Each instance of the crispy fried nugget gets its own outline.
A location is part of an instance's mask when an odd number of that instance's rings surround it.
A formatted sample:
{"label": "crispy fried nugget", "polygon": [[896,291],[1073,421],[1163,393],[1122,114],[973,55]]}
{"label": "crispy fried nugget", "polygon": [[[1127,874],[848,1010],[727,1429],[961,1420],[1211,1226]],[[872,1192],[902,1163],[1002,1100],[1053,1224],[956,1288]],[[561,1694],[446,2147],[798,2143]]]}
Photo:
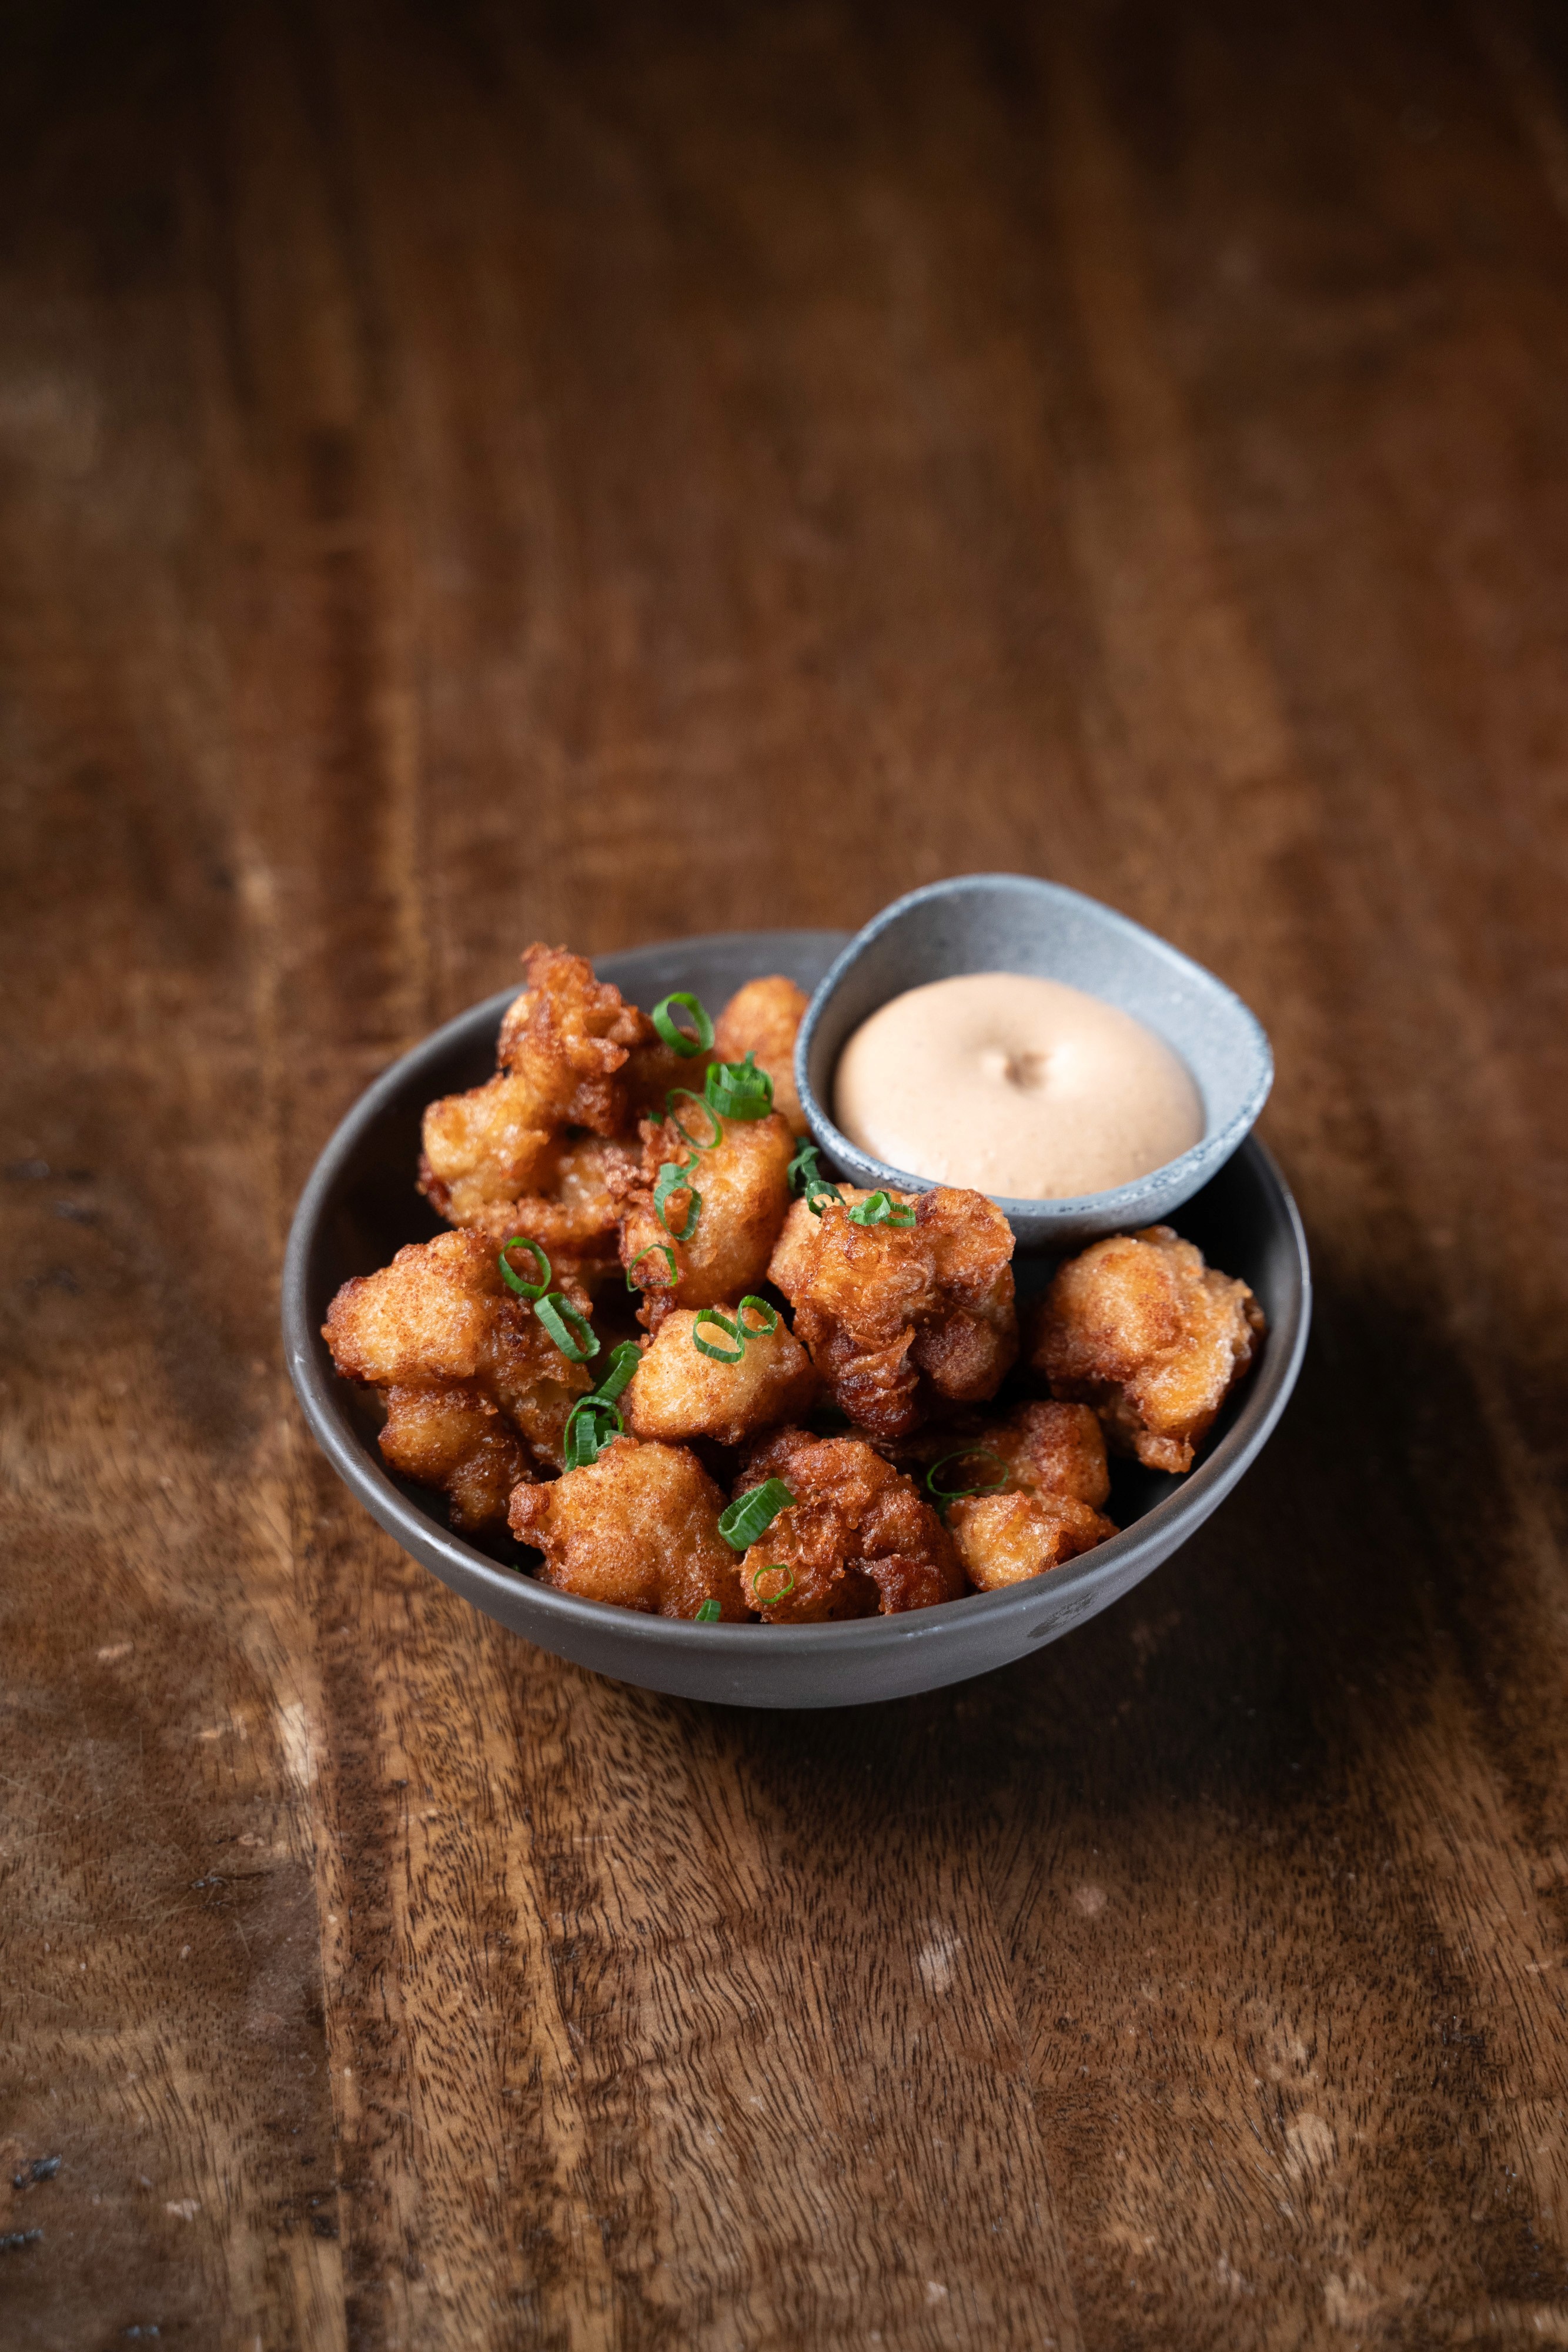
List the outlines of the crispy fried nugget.
{"label": "crispy fried nugget", "polygon": [[1000,1210],[978,1192],[942,1186],[916,1197],[914,1226],[855,1225],[847,1210],[869,1196],[844,1187],[844,1205],[828,1205],[819,1218],[804,1201],[792,1206],[768,1267],[768,1276],[791,1303],[796,1328],[840,1409],[878,1438],[896,1439],[919,1426],[935,1397],[957,1403],[992,1397],[1018,1351],[1011,1257],[1014,1237]]}
{"label": "crispy fried nugget", "polygon": [[461,1226],[489,1222],[490,1213],[527,1195],[549,1192],[560,1172],[554,1149],[570,1128],[609,1138],[630,1128],[632,1117],[622,1071],[632,1051],[660,1045],[651,1023],[613,987],[596,981],[586,959],[535,943],[523,957],[528,984],[505,1013],[497,1040],[497,1076],[477,1088],[434,1102],[425,1112],[420,1188],[447,1221]]}
{"label": "crispy fried nugget", "polygon": [[445,1491],[449,1498],[451,1525],[462,1533],[504,1523],[511,1489],[536,1475],[529,1451],[477,1382],[444,1382],[433,1387],[393,1385],[385,1391],[387,1420],[379,1438],[383,1455],[392,1469],[413,1482]]}
{"label": "crispy fried nugget", "polygon": [[726,1005],[716,1023],[713,1058],[724,1062],[740,1062],[749,1051],[773,1081],[773,1108],[786,1118],[795,1138],[802,1138],[808,1131],[794,1079],[794,1055],[797,1034],[810,999],[789,979],[777,975],[756,980],[743,986]]}
{"label": "crispy fried nugget", "polygon": [[617,1436],[594,1462],[548,1484],[519,1486],[512,1496],[509,1522],[514,1536],[545,1553],[542,1581],[582,1597],[668,1617],[695,1618],[705,1601],[717,1601],[724,1621],[743,1621],[748,1614],[736,1556],[717,1532],[724,1496],[687,1448]]}
{"label": "crispy fried nugget", "polygon": [[[706,1356],[693,1342],[697,1313],[677,1308],[664,1318],[622,1401],[629,1430],[639,1438],[675,1440],[704,1436],[732,1445],[808,1412],[819,1384],[811,1363],[781,1318],[771,1332],[750,1332],[738,1361],[727,1362]],[[729,1351],[737,1344],[709,1323],[701,1334],[710,1343]],[[724,1309],[731,1322],[737,1320],[737,1309],[733,1305]]]}
{"label": "crispy fried nugget", "polygon": [[[476,1234],[453,1233],[400,1249],[390,1266],[344,1284],[334,1298],[323,1331],[340,1373],[389,1391],[390,1460],[411,1477],[423,1475],[411,1465],[415,1458],[444,1465],[436,1483],[455,1497],[488,1493],[487,1472],[467,1467],[469,1450],[455,1451],[464,1425],[486,1460],[495,1458],[497,1433],[474,1400],[486,1400],[542,1461],[559,1466],[565,1420],[573,1402],[593,1385],[589,1371],[564,1357],[528,1306],[504,1285],[493,1244]],[[430,1405],[416,1412],[407,1392],[430,1395]],[[435,1412],[441,1398],[447,1407],[444,1421]]]}
{"label": "crispy fried nugget", "polygon": [[1030,1361],[1045,1377],[1056,1398],[1081,1400],[1095,1408],[1113,1447],[1155,1469],[1185,1473],[1230,1390],[1249,1370],[1266,1320],[1247,1284],[1207,1267],[1198,1249],[1159,1224],[1134,1235],[1115,1235],[1097,1243],[1061,1265],[1031,1326]]}
{"label": "crispy fried nugget", "polygon": [[[1110,1480],[1104,1440],[1097,1416],[1087,1404],[1052,1401],[1030,1401],[1016,1407],[1004,1420],[983,1424],[975,1443],[998,1456],[1008,1470],[1011,1489],[1024,1493],[1068,1496],[1099,1510],[1109,1498]],[[983,1465],[975,1475],[978,1484],[996,1475]]]}
{"label": "crispy fried nugget", "polygon": [[[669,1118],[644,1127],[645,1146],[642,1181],[628,1202],[622,1228],[621,1257],[644,1295],[642,1317],[653,1329],[673,1307],[696,1308],[737,1299],[761,1284],[789,1208],[788,1168],[794,1144],[787,1121],[776,1112],[758,1120],[719,1120],[720,1137],[714,1148],[697,1152],[690,1178],[700,1202],[689,1238],[676,1242],[668,1227],[682,1231],[689,1220],[691,1193],[686,1188],[674,1190],[665,1200],[666,1226],[653,1208],[653,1190],[662,1165],[695,1156],[681,1132]],[[672,1285],[666,1251],[674,1255],[674,1278]],[[697,1131],[702,1114],[694,1115],[693,1132]]]}
{"label": "crispy fried nugget", "polygon": [[[806,1622],[904,1612],[961,1596],[964,1577],[952,1539],[912,1482],[862,1440],[848,1437],[821,1440],[793,1426],[777,1432],[756,1450],[737,1486],[737,1496],[771,1477],[780,1478],[795,1498],[746,1555],[743,1570],[747,1596],[770,1622]],[[794,1580],[787,1590],[781,1570]]]}
{"label": "crispy fried nugget", "polygon": [[947,1506],[947,1523],[967,1578],[977,1590],[995,1590],[1040,1575],[1116,1534],[1114,1524],[1085,1502],[1062,1493],[1021,1491],[960,1498]]}

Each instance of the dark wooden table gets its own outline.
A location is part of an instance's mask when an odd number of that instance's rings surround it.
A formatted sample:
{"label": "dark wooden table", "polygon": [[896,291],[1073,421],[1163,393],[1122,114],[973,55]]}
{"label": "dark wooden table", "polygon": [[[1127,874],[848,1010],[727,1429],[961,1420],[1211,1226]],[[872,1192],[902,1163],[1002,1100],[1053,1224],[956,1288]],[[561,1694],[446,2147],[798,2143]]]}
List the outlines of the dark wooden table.
{"label": "dark wooden table", "polygon": [[[0,142],[0,776],[7,812],[5,1518],[0,1780],[0,2339],[9,2347],[1171,2347],[1568,2344],[1568,1586],[1563,1570],[1568,687],[1568,21],[1552,7],[921,5],[72,6],[8,10]],[[331,1125],[372,1074],[434,1022],[504,984],[536,934],[597,951],[684,930],[857,921],[909,885],[990,866],[1047,873],[1109,898],[1217,969],[1260,1009],[1280,1063],[1265,1130],[1301,1195],[1322,1290],[1300,1395],[1262,1464],[1187,1551],[1111,1614],[1013,1671],[921,1701],[815,1717],[710,1711],[589,1679],[479,1620],[375,1531],[307,1439],[280,1369],[275,1277],[293,1199]]]}

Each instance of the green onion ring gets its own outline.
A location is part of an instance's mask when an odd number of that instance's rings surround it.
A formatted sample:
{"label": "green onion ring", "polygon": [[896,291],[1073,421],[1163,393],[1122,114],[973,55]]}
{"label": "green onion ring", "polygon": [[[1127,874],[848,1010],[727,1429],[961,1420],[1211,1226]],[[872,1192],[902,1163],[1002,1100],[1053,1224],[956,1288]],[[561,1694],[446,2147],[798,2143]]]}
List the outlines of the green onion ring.
{"label": "green onion ring", "polygon": [[863,1202],[850,1206],[848,1213],[850,1222],[863,1227],[883,1224],[912,1227],[916,1220],[915,1207],[909,1203],[895,1203],[884,1190],[872,1192]]}
{"label": "green onion ring", "polygon": [[[713,1023],[697,997],[687,992],[674,992],[654,1007],[650,1017],[655,1029],[664,1043],[684,1058],[690,1058],[711,1047],[714,1038]],[[678,1006],[690,1013],[695,1025],[695,1034],[684,1031],[678,1026],[670,1011],[671,1006]]]}
{"label": "green onion ring", "polygon": [[564,1356],[573,1362],[586,1362],[600,1352],[601,1342],[587,1318],[560,1292],[553,1292],[537,1301],[535,1313]]}
{"label": "green onion ring", "polygon": [[[1001,1492],[1006,1486],[1011,1475],[1010,1466],[991,1449],[977,1444],[956,1449],[940,1457],[928,1467],[925,1482],[930,1494],[941,1503],[967,1496]],[[935,1484],[936,1472],[948,1463],[961,1459],[988,1459],[997,1465],[1002,1474],[999,1479],[988,1485],[965,1486],[957,1489],[943,1489]]]}
{"label": "green onion ring", "polygon": [[717,1529],[726,1542],[737,1552],[745,1552],[764,1535],[782,1510],[789,1507],[796,1498],[784,1481],[773,1476],[733,1501],[720,1516]]}
{"label": "green onion ring", "polygon": [[811,1213],[821,1219],[826,1204],[843,1205],[843,1197],[840,1189],[830,1181],[813,1174],[807,1181],[803,1197]]}
{"label": "green onion ring", "polygon": [[[748,1294],[742,1297],[737,1309],[737,1331],[743,1339],[769,1335],[777,1329],[779,1318],[777,1311],[766,1301],[755,1294]],[[748,1325],[745,1319],[747,1307],[755,1307],[767,1320]]]}
{"label": "green onion ring", "polygon": [[808,1138],[801,1140],[789,1164],[786,1171],[791,1192],[798,1195],[805,1181],[817,1173],[818,1146]]}
{"label": "green onion ring", "polygon": [[[666,1092],[666,1116],[685,1140],[696,1151],[711,1150],[722,1140],[723,1128],[717,1113],[703,1096],[689,1088],[676,1087]],[[696,1105],[712,1120],[714,1131],[710,1139],[705,1141],[691,1134],[674,1108],[674,1103],[683,1097]]]}
{"label": "green onion ring", "polygon": [[[756,1571],[751,1580],[753,1594],[764,1608],[778,1605],[794,1591],[796,1580],[792,1571],[786,1563],[779,1562],[766,1565]],[[779,1591],[768,1596],[760,1591],[760,1578],[777,1571],[784,1574],[788,1580]]]}
{"label": "green onion ring", "polygon": [[632,1378],[641,1360],[642,1351],[636,1341],[623,1341],[612,1349],[611,1367],[593,1393],[593,1401],[612,1404]]}
{"label": "green onion ring", "polygon": [[[653,1199],[654,1210],[667,1233],[677,1242],[685,1243],[695,1232],[702,1203],[702,1197],[690,1183],[690,1177],[697,1163],[697,1154],[694,1151],[689,1162],[667,1161],[662,1166],[654,1185]],[[682,1227],[678,1230],[670,1223],[667,1205],[671,1192],[685,1190],[689,1196],[689,1208]]]}
{"label": "green onion ring", "polygon": [[[691,1335],[693,1345],[696,1351],[714,1360],[727,1364],[739,1363],[745,1353],[745,1339],[738,1331],[736,1324],[716,1308],[709,1307],[699,1311],[694,1319]],[[704,1339],[698,1334],[704,1322],[714,1325],[737,1342],[733,1351],[721,1349]]]}
{"label": "green onion ring", "polygon": [[710,1622],[719,1621],[722,1614],[721,1606],[716,1599],[710,1597],[703,1601],[695,1614],[695,1622]]}
{"label": "green onion ring", "polygon": [[[648,1245],[637,1254],[627,1266],[625,1286],[628,1291],[661,1290],[673,1288],[678,1281],[678,1268],[674,1248],[667,1244],[656,1244]],[[670,1279],[664,1284],[653,1283],[645,1286],[632,1282],[632,1276],[635,1268],[648,1255],[660,1254],[666,1259]]]}
{"label": "green onion ring", "polygon": [[[612,1436],[624,1432],[624,1423],[617,1405],[610,1399],[595,1393],[579,1400],[567,1418],[563,1434],[564,1466],[567,1471],[592,1465],[612,1441]],[[604,1425],[606,1418],[614,1424],[612,1429]]]}
{"label": "green onion ring", "polygon": [[[504,1279],[515,1293],[531,1301],[539,1299],[548,1291],[551,1277],[550,1262],[541,1245],[527,1235],[514,1234],[504,1243],[498,1255],[499,1267]],[[508,1264],[507,1254],[513,1246],[522,1247],[532,1253],[536,1262],[542,1270],[542,1280],[533,1284],[524,1281]]]}
{"label": "green onion ring", "polygon": [[756,1066],[754,1052],[748,1052],[741,1063],[710,1065],[705,1078],[704,1103],[711,1111],[742,1121],[766,1117],[773,1108],[773,1086],[770,1075]]}

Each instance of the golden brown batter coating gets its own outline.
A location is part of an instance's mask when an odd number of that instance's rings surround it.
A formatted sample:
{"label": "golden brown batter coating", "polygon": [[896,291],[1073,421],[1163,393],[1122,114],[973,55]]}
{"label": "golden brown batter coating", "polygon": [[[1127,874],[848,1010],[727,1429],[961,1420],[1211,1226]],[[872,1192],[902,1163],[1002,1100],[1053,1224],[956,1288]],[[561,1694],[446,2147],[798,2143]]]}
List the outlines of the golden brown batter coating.
{"label": "golden brown batter coating", "polygon": [[1153,1468],[1185,1473],[1231,1388],[1247,1373],[1266,1323],[1249,1286],[1206,1266],[1199,1250],[1164,1225],[1102,1240],[1060,1266],[1032,1325],[1030,1360],[1059,1398],[1079,1400],[1094,1406],[1113,1447]]}
{"label": "golden brown batter coating", "polygon": [[749,1051],[773,1081],[773,1108],[786,1118],[795,1138],[802,1138],[808,1130],[794,1080],[794,1052],[799,1027],[810,1001],[805,992],[787,978],[777,975],[756,980],[745,985],[727,1002],[716,1025],[714,1059],[726,1062],[740,1062]]}
{"label": "golden brown batter coating", "polygon": [[1040,1575],[1116,1534],[1115,1525],[1086,1503],[1064,1493],[1009,1492],[959,1499],[947,1505],[946,1521],[968,1580],[979,1591],[992,1591]]}
{"label": "golden brown batter coating", "polygon": [[[1008,1470],[1011,1491],[1070,1496],[1100,1510],[1110,1496],[1110,1477],[1103,1436],[1097,1416],[1087,1404],[1051,1401],[1030,1401],[1019,1405],[1002,1421],[984,1423],[974,1442],[1000,1458]],[[974,1484],[986,1483],[1000,1474],[983,1462],[974,1472]],[[966,1466],[961,1461],[954,1464],[946,1484],[958,1485]]]}
{"label": "golden brown batter coating", "polygon": [[737,1622],[748,1617],[737,1557],[717,1532],[725,1497],[687,1448],[616,1436],[596,1461],[548,1484],[517,1486],[511,1499],[509,1523],[514,1536],[545,1553],[541,1580],[585,1598],[668,1617],[695,1618],[705,1602],[716,1601],[722,1620]]}
{"label": "golden brown batter coating", "polygon": [[[701,1201],[690,1238],[677,1242],[668,1228],[683,1231],[689,1216],[690,1191],[677,1188],[665,1200],[666,1226],[653,1207],[653,1189],[662,1165],[693,1158],[692,1149],[671,1119],[644,1125],[645,1146],[642,1182],[628,1201],[622,1230],[621,1258],[644,1293],[643,1318],[653,1329],[671,1308],[717,1306],[759,1289],[789,1208],[788,1169],[794,1143],[787,1121],[775,1113],[756,1120],[724,1119],[716,1147],[696,1153],[690,1179]],[[703,1113],[688,1106],[691,1133],[709,1131]],[[675,1281],[669,1287],[670,1264],[663,1250],[674,1253]]]}
{"label": "golden brown batter coating", "polygon": [[855,1225],[848,1209],[870,1196],[845,1186],[843,1205],[827,1205],[819,1218],[803,1200],[792,1206],[768,1267],[768,1276],[791,1302],[795,1327],[840,1409],[878,1438],[894,1439],[919,1426],[936,1398],[953,1402],[977,1402],[992,1397],[1018,1351],[1011,1257],[1014,1238],[1002,1213],[980,1192],[945,1186],[916,1196],[914,1225]]}
{"label": "golden brown batter coating", "polygon": [[478,1383],[451,1382],[431,1387],[392,1385],[385,1393],[387,1418],[379,1443],[389,1465],[404,1477],[447,1493],[451,1527],[463,1533],[505,1523],[510,1491],[536,1475],[528,1450]]}
{"label": "golden brown batter coating", "polygon": [[[693,1343],[697,1317],[693,1310],[676,1309],[665,1315],[622,1401],[628,1429],[639,1438],[677,1441],[703,1435],[733,1445],[809,1411],[819,1383],[810,1361],[780,1318],[773,1331],[751,1333],[738,1362],[723,1362],[706,1356]],[[706,1322],[700,1336],[727,1351],[737,1343]],[[736,1306],[723,1310],[733,1323],[737,1318]],[[755,1320],[755,1309],[747,1311],[747,1325]]]}
{"label": "golden brown batter coating", "polygon": [[[565,1358],[528,1304],[503,1283],[495,1244],[476,1233],[452,1233],[401,1249],[388,1267],[344,1284],[333,1300],[323,1331],[340,1373],[387,1391],[474,1391],[495,1406],[542,1462],[560,1465],[565,1420],[572,1403],[593,1385],[590,1371]],[[392,1444],[410,1459],[425,1446],[435,1460],[444,1443],[434,1423],[416,1428],[412,1406],[403,1399],[391,1423]],[[455,1495],[468,1475],[454,1456],[437,1483]],[[469,1416],[476,1444],[494,1452],[495,1432]],[[469,1405],[450,1395],[449,1437]]]}
{"label": "golden brown batter coating", "polygon": [[[736,1490],[737,1496],[772,1477],[781,1478],[795,1498],[744,1556],[746,1594],[770,1622],[808,1622],[904,1612],[962,1596],[965,1580],[953,1542],[934,1509],[924,1501],[915,1485],[862,1440],[852,1438],[818,1439],[800,1428],[786,1428],[767,1438],[752,1455]],[[785,1583],[777,1568],[789,1571],[794,1585],[775,1601],[767,1600]]]}
{"label": "golden brown batter coating", "polygon": [[549,1192],[559,1171],[551,1149],[570,1129],[586,1129],[607,1138],[628,1129],[632,1118],[622,1072],[632,1049],[659,1045],[651,1024],[612,986],[596,982],[586,959],[535,943],[523,957],[528,985],[504,1014],[497,1041],[497,1076],[477,1088],[434,1102],[425,1112],[420,1186],[441,1214],[457,1226],[493,1222],[491,1213],[525,1195]]}

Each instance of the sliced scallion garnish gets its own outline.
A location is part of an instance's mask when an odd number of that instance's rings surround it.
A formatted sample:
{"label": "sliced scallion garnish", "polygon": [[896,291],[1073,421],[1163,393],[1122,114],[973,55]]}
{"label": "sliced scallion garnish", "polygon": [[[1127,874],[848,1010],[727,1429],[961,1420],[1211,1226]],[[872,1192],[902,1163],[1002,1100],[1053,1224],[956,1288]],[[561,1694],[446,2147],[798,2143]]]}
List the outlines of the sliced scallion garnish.
{"label": "sliced scallion garnish", "polygon": [[[778,1605],[794,1591],[796,1580],[792,1571],[784,1562],[768,1564],[758,1570],[751,1579],[753,1593],[763,1607]],[[782,1574],[786,1580],[778,1591],[767,1593],[762,1592],[761,1582],[763,1577]]]}
{"label": "sliced scallion garnish", "polygon": [[913,1226],[916,1220],[916,1210],[913,1204],[894,1202],[885,1190],[872,1192],[863,1202],[851,1205],[848,1212],[849,1221],[862,1227],[882,1224]]}
{"label": "sliced scallion garnish", "polygon": [[[667,1244],[648,1245],[635,1255],[626,1268],[626,1287],[628,1291],[660,1290],[674,1287],[678,1280],[678,1267],[674,1248]],[[632,1282],[632,1275],[637,1265],[647,1256],[653,1254],[662,1255],[666,1261],[669,1279],[664,1283],[651,1283],[645,1286]]]}
{"label": "sliced scallion garnish", "polygon": [[747,1052],[742,1062],[711,1065],[705,1078],[704,1102],[711,1111],[743,1122],[766,1117],[773,1108],[773,1084],[769,1073],[757,1067],[754,1052]]}
{"label": "sliced scallion garnish", "polygon": [[[694,1348],[704,1356],[723,1363],[733,1364],[741,1361],[745,1349],[745,1338],[738,1330],[736,1323],[716,1307],[707,1307],[699,1311],[694,1320],[691,1336]],[[723,1349],[700,1337],[701,1328],[706,1323],[713,1325],[737,1342],[733,1349]]]}
{"label": "sliced scallion garnish", "polygon": [[737,1552],[744,1552],[761,1538],[780,1513],[796,1500],[792,1492],[782,1480],[772,1476],[730,1504],[719,1517],[718,1529],[725,1541]]}
{"label": "sliced scallion garnish", "polygon": [[564,1467],[568,1471],[593,1465],[615,1435],[624,1431],[624,1423],[616,1403],[600,1393],[580,1399],[568,1416],[563,1435]]}
{"label": "sliced scallion garnish", "polygon": [[[668,1090],[666,1097],[666,1115],[686,1142],[696,1151],[712,1150],[722,1140],[723,1129],[717,1112],[702,1095],[689,1088],[678,1087]],[[691,1134],[674,1107],[680,1098],[696,1106],[712,1126],[713,1133],[706,1139]]]}
{"label": "sliced scallion garnish", "polygon": [[[1009,1465],[995,1452],[984,1446],[973,1445],[956,1449],[940,1457],[931,1465],[925,1475],[925,1483],[929,1493],[941,1503],[963,1497],[998,1492],[1005,1488],[1011,1474]],[[999,1479],[988,1484],[966,1486],[956,1488],[943,1488],[936,1484],[936,1473],[949,1463],[960,1460],[988,1460],[996,1464],[1001,1473]]]}
{"label": "sliced scallion garnish", "polygon": [[631,1381],[641,1360],[642,1351],[636,1341],[624,1341],[617,1345],[612,1352],[609,1370],[594,1392],[595,1400],[612,1404]]}
{"label": "sliced scallion garnish", "polygon": [[[737,1327],[742,1339],[768,1335],[777,1329],[779,1323],[779,1313],[765,1300],[754,1294],[748,1294],[741,1298],[737,1309]],[[745,1319],[747,1307],[754,1308],[764,1320],[749,1323]]]}
{"label": "sliced scallion garnish", "polygon": [[[664,1043],[684,1058],[691,1058],[712,1046],[715,1033],[712,1021],[697,997],[689,992],[674,992],[668,995],[653,1009],[650,1017],[655,1029]],[[680,1028],[670,1009],[677,1006],[689,1013],[695,1024],[695,1034]]]}
{"label": "sliced scallion garnish", "polygon": [[[498,1263],[504,1280],[516,1294],[530,1300],[538,1300],[548,1291],[551,1276],[550,1262],[538,1243],[526,1235],[515,1234],[505,1242],[499,1253]],[[530,1252],[541,1272],[543,1278],[536,1283],[526,1282],[508,1263],[507,1253],[515,1247]]]}
{"label": "sliced scallion garnish", "polygon": [[559,1292],[552,1292],[538,1300],[534,1311],[564,1356],[572,1361],[580,1363],[588,1360],[600,1352],[601,1342],[585,1316]]}
{"label": "sliced scallion garnish", "polygon": [[842,1196],[839,1189],[821,1176],[818,1165],[818,1147],[810,1140],[803,1140],[789,1164],[788,1175],[791,1189],[799,1197],[803,1197],[814,1214],[820,1217],[828,1202],[841,1204]]}
{"label": "sliced scallion garnish", "polygon": [[711,1622],[719,1621],[722,1614],[721,1606],[717,1600],[710,1597],[703,1601],[695,1613],[695,1622]]}
{"label": "sliced scallion garnish", "polygon": [[[697,1155],[695,1150],[687,1162],[667,1161],[661,1168],[654,1184],[653,1199],[654,1210],[665,1230],[675,1241],[685,1243],[690,1239],[695,1228],[702,1203],[701,1196],[690,1183],[691,1175],[697,1164]],[[667,1205],[671,1192],[683,1190],[688,1192],[689,1205],[685,1219],[679,1229],[671,1223]]]}

